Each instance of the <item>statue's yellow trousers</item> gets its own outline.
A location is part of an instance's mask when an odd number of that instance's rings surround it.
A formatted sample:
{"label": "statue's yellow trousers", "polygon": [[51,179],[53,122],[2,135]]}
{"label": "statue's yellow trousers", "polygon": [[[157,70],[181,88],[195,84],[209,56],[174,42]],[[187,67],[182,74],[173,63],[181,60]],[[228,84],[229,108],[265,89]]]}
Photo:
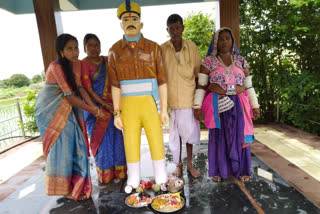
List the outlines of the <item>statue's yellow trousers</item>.
{"label": "statue's yellow trousers", "polygon": [[151,95],[143,95],[139,96],[135,96],[121,97],[120,103],[121,117],[123,124],[123,130],[126,159],[128,163],[135,163],[140,161],[140,147],[141,131],[142,127],[144,128],[149,144],[151,155],[153,161],[161,160],[165,159],[163,138],[161,125],[160,116],[157,110],[156,103]]}

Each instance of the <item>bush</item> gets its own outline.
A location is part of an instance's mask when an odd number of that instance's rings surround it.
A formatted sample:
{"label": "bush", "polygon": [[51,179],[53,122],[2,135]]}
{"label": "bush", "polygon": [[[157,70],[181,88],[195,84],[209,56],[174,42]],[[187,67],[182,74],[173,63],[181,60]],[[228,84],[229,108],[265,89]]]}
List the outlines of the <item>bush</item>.
{"label": "bush", "polygon": [[42,88],[43,88],[44,84],[44,82],[39,82],[41,83],[35,83],[30,85],[29,88],[32,90],[36,89],[39,90]]}
{"label": "bush", "polygon": [[35,106],[36,98],[38,91],[39,90],[35,90],[31,91],[32,90],[28,91],[28,95],[26,99],[26,102],[23,108],[24,113],[27,118],[27,120],[23,125],[26,130],[31,133],[35,133],[39,132],[34,116],[34,110]]}
{"label": "bush", "polygon": [[18,87],[29,86],[30,82],[29,78],[26,75],[22,74],[15,74],[11,76],[8,83],[10,85],[8,86]]}
{"label": "bush", "polygon": [[31,83],[38,83],[43,81],[42,75],[38,74],[34,76],[33,76],[31,80]]}
{"label": "bush", "polygon": [[28,92],[30,89],[29,87],[25,86],[26,87],[16,88],[12,87],[4,88],[0,90],[0,99],[5,99],[17,97],[23,97],[27,96]]}
{"label": "bush", "polygon": [[12,98],[16,97],[16,93],[11,89],[13,88],[5,88],[7,89],[2,89],[0,95],[0,99],[5,99]]}
{"label": "bush", "polygon": [[2,88],[7,88],[11,86],[11,82],[10,79],[5,79],[1,81],[0,86]]}

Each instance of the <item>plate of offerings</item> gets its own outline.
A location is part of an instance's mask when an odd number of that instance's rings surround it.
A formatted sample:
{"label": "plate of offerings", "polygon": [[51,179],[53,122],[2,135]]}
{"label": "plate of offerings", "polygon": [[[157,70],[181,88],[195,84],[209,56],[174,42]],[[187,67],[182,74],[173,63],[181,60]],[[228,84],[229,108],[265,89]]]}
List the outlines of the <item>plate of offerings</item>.
{"label": "plate of offerings", "polygon": [[128,196],[127,197],[125,201],[126,205],[133,208],[139,208],[148,206],[152,201],[152,197],[148,194],[144,192],[140,192],[142,193],[135,193]]}
{"label": "plate of offerings", "polygon": [[184,199],[181,196],[180,198],[180,193],[175,193],[171,194],[163,194],[158,196],[154,198],[151,204],[151,207],[156,211],[162,213],[172,213],[180,210],[184,207],[185,203]]}

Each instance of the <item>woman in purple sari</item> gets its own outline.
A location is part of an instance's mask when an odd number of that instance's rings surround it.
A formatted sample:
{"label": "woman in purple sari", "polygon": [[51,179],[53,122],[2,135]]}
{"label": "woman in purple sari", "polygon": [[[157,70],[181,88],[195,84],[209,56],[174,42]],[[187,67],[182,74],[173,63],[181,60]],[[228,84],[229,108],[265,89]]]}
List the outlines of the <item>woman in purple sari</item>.
{"label": "woman in purple sari", "polygon": [[[209,131],[209,146],[208,151],[209,171],[209,175],[215,182],[219,182],[231,176],[242,179],[240,181],[248,181],[250,176],[251,158],[250,143],[254,142],[252,117],[255,120],[259,115],[259,106],[252,86],[250,77],[250,83],[248,82],[249,70],[249,66],[245,59],[237,52],[231,30],[227,28],[221,28],[214,35],[209,48],[206,58],[203,60],[200,71],[198,84],[195,97],[195,115],[197,119],[201,119],[201,109],[205,117],[204,122]],[[255,98],[251,99],[248,93]],[[203,101],[205,93],[206,95]]]}
{"label": "woman in purple sari", "polygon": [[121,131],[114,127],[113,107],[111,93],[111,87],[107,70],[108,58],[106,57],[100,56],[100,40],[95,34],[87,34],[84,38],[84,49],[88,56],[81,61],[81,73],[82,83],[99,108],[108,115],[108,120],[103,120],[96,118],[91,112],[85,112],[84,115],[87,128],[90,138],[90,145],[91,151],[95,159],[96,167],[100,183],[108,183],[114,179],[121,179],[126,178],[126,169],[127,171],[126,163],[123,140],[123,136]]}

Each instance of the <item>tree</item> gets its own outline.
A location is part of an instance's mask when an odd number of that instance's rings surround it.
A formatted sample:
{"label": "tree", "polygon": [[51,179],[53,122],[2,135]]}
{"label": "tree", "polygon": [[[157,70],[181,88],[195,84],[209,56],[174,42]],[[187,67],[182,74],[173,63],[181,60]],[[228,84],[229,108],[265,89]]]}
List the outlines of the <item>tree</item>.
{"label": "tree", "polygon": [[9,81],[10,86],[16,87],[20,87],[27,86],[30,84],[30,80],[29,79],[26,75],[22,74],[15,74],[10,77],[10,83]]}
{"label": "tree", "polygon": [[184,39],[189,40],[195,43],[198,48],[199,51],[202,58],[205,58],[207,50],[211,40],[212,36],[215,31],[215,23],[213,19],[210,19],[210,15],[206,14],[203,14],[201,11],[196,14],[192,13],[188,15],[184,22],[184,30],[183,35]]}
{"label": "tree", "polygon": [[43,81],[42,75],[38,74],[36,75],[34,75],[31,80],[32,83],[38,83]]}
{"label": "tree", "polygon": [[240,14],[241,32],[240,36],[241,42],[241,54],[246,58],[250,65],[250,70],[254,77],[254,85],[259,95],[260,106],[261,110],[261,119],[264,121],[274,121],[276,114],[276,107],[277,99],[280,100],[281,121],[319,135],[320,131],[320,125],[314,125],[320,122],[320,114],[314,114],[315,110],[320,109],[320,77],[319,73],[320,69],[320,15],[319,11],[320,5],[320,0],[284,0],[280,1],[260,0],[241,0]]}
{"label": "tree", "polygon": [[11,86],[11,84],[10,79],[5,79],[1,81],[0,87],[3,88],[7,88]]}

